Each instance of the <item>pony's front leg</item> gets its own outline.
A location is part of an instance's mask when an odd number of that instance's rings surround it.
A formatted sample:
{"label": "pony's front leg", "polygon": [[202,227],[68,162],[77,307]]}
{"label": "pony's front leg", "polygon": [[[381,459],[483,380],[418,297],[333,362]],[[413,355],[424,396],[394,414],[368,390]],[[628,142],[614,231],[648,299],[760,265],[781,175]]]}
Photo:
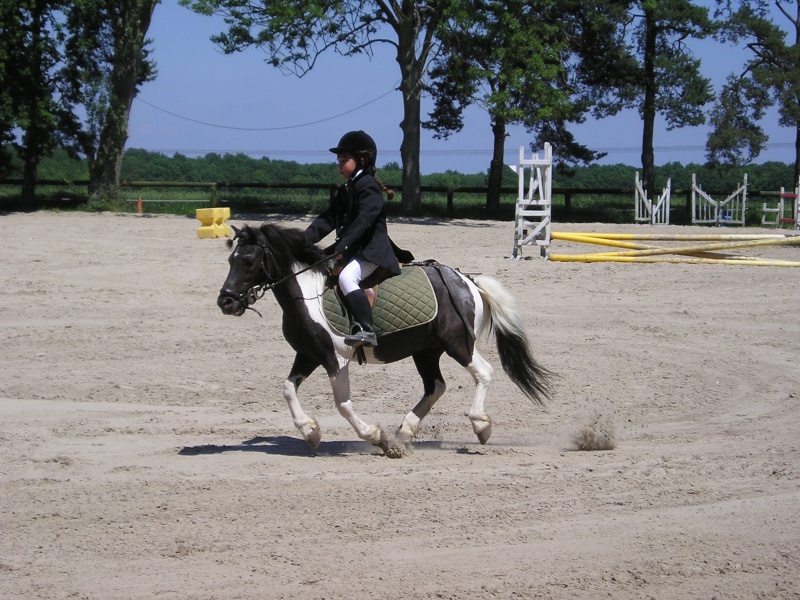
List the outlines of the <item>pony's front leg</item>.
{"label": "pony's front leg", "polygon": [[381,448],[385,454],[388,450],[388,439],[386,434],[378,425],[365,423],[354,411],[350,397],[349,364],[345,364],[336,375],[329,377],[336,405],[339,412],[351,425],[361,439]]}
{"label": "pony's front leg", "polygon": [[310,362],[297,354],[292,369],[284,384],[283,395],[289,407],[295,426],[314,453],[318,449],[321,439],[321,430],[316,420],[305,414],[298,400],[297,391],[300,385],[314,370],[319,365]]}
{"label": "pony's front leg", "polygon": [[293,420],[295,426],[314,452],[318,449],[321,439],[321,431],[316,420],[306,415],[303,410],[299,402],[297,395],[297,389],[303,378],[300,376],[290,377],[284,383],[283,395],[288,404]]}

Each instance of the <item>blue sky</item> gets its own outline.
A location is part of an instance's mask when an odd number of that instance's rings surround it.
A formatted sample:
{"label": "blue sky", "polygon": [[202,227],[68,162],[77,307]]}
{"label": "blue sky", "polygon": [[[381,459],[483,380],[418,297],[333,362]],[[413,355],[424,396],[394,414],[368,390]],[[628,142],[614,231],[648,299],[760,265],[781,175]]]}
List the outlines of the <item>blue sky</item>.
{"label": "blue sky", "polygon": [[[127,147],[194,156],[210,152],[247,154],[307,163],[332,160],[326,149],[336,144],[342,133],[352,129],[364,129],[375,138],[379,148],[378,165],[400,160],[402,97],[396,89],[401,76],[390,45],[378,46],[373,57],[344,58],[330,52],[322,56],[313,70],[301,78],[283,74],[265,62],[266,54],[256,49],[224,56],[208,39],[225,28],[220,18],[198,15],[170,0],[164,0],[156,7],[149,33],[158,67],[158,79],[144,85],[132,108]],[[464,129],[447,140],[437,140],[424,129],[420,161],[422,173],[441,172],[449,169],[465,173],[486,172],[491,157],[492,137],[487,113],[477,107],[468,111]],[[581,143],[609,153],[602,163],[640,165],[642,122],[633,110],[609,119],[589,121],[573,130]],[[666,131],[663,121],[657,121],[655,140],[657,162],[703,163],[706,127]],[[694,53],[703,59],[703,73],[720,87],[728,73],[740,70],[748,54],[710,41],[690,42]],[[769,146],[757,161],[794,162],[794,130],[780,127],[774,110],[762,124],[770,137]],[[530,136],[520,127],[512,128],[505,144],[507,164],[516,164],[520,145],[529,146]],[[423,100],[423,115],[430,109],[430,103]]]}

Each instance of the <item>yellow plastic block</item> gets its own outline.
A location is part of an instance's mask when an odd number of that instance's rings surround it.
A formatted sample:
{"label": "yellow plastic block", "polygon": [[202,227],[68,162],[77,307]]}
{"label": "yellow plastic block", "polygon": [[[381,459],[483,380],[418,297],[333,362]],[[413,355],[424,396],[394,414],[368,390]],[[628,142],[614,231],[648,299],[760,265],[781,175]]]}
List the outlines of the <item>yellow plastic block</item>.
{"label": "yellow plastic block", "polygon": [[196,209],[196,217],[202,224],[198,229],[197,233],[199,238],[212,238],[231,237],[232,231],[230,227],[225,222],[230,216],[230,207],[219,207],[215,208]]}

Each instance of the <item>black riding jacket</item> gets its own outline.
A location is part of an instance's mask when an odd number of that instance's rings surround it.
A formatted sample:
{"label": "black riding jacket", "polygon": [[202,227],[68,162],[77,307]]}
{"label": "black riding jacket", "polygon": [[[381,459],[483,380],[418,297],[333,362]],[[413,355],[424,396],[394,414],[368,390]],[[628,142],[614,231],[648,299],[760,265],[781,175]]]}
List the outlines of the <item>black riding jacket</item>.
{"label": "black riding jacket", "polygon": [[312,243],[317,243],[333,231],[336,230],[336,241],[333,246],[336,253],[341,253],[346,260],[356,257],[380,266],[395,275],[400,273],[399,264],[388,235],[386,217],[383,208],[384,199],[382,190],[375,178],[364,170],[360,170],[339,188],[328,209],[316,218],[305,230],[306,237]]}

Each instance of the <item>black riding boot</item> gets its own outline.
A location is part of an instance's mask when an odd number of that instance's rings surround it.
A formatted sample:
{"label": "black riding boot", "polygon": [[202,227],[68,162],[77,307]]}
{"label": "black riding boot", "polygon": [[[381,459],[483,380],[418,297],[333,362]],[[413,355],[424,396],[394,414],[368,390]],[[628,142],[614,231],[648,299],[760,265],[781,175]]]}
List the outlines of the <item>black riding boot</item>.
{"label": "black riding boot", "polygon": [[345,298],[347,305],[357,324],[352,333],[344,338],[345,343],[350,346],[361,346],[372,347],[377,346],[377,337],[373,330],[373,318],[371,306],[363,290],[357,290],[348,294]]}

